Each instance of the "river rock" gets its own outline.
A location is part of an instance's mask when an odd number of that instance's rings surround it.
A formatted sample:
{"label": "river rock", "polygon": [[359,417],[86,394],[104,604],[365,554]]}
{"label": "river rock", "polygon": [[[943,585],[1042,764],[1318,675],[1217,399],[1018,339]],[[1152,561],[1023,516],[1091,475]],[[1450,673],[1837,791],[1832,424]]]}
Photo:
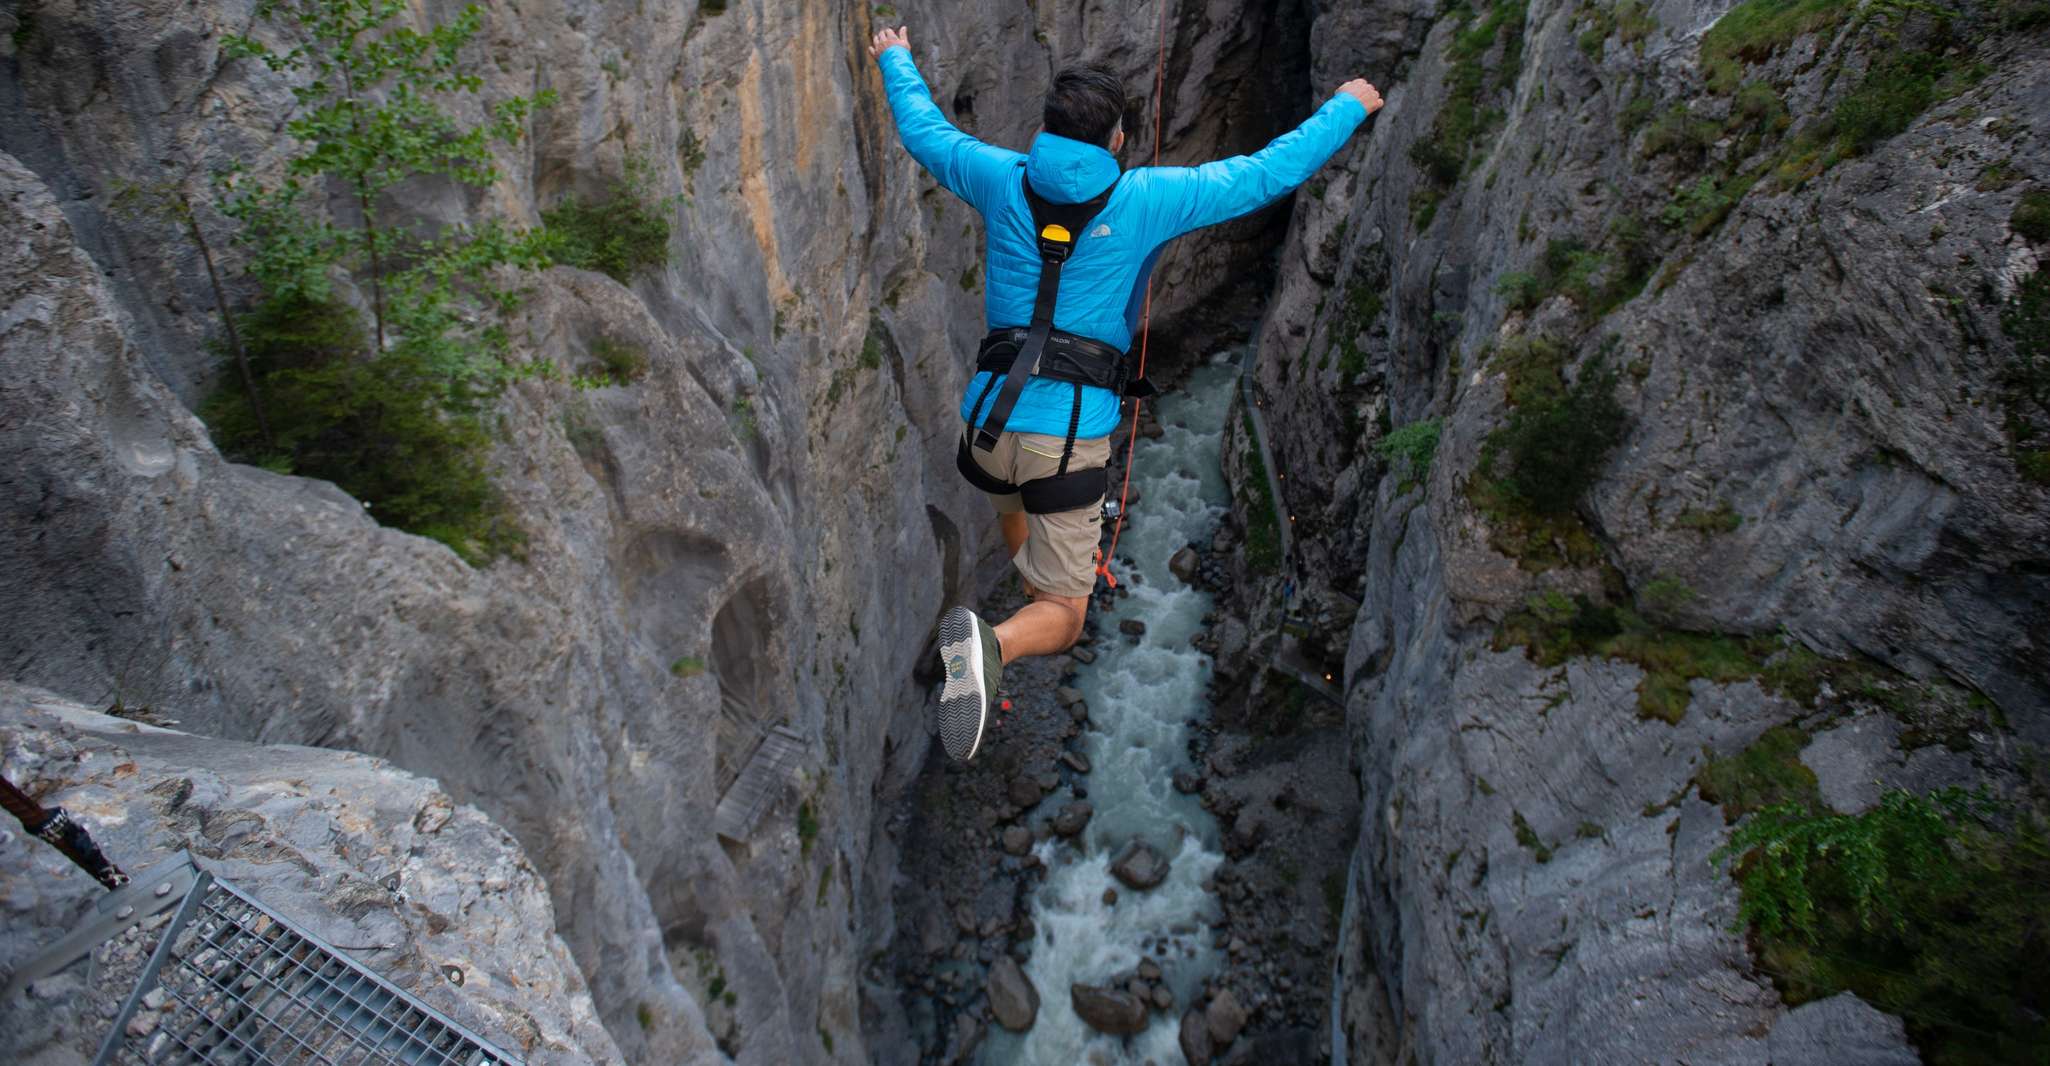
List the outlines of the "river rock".
{"label": "river rock", "polygon": [[1211,1000],[1205,1011],[1205,1022],[1214,1047],[1226,1047],[1239,1035],[1247,1020],[1247,1014],[1229,988],[1219,991]]}
{"label": "river rock", "polygon": [[1174,997],[1172,991],[1163,984],[1152,985],[1150,996],[1153,1007],[1161,1011],[1171,1011],[1174,1005]]}
{"label": "river rock", "polygon": [[1208,1066],[1213,1056],[1213,1045],[1205,1013],[1193,1007],[1183,1014],[1180,1024],[1178,1038],[1179,1046],[1189,1066]]}
{"label": "river rock", "polygon": [[1171,778],[1173,788],[1180,794],[1190,795],[1201,792],[1206,782],[1205,776],[1192,768],[1183,768],[1175,770]]}
{"label": "river rock", "polygon": [[1152,982],[1157,982],[1162,978],[1163,974],[1160,966],[1149,957],[1141,960],[1137,968],[1137,973],[1140,978]]}
{"label": "river rock", "polygon": [[1200,562],[1200,557],[1193,548],[1185,546],[1176,552],[1170,559],[1169,566],[1172,573],[1184,583],[1193,584]]}
{"label": "river rock", "polygon": [[1033,840],[1031,831],[1024,827],[1015,825],[1005,829],[1002,838],[1002,849],[1012,856],[1022,856],[1030,850]]}
{"label": "river rock", "polygon": [[1119,629],[1122,634],[1133,637],[1143,636],[1147,631],[1146,623],[1142,620],[1134,618],[1126,618],[1119,621]]}
{"label": "river rock", "polygon": [[1101,898],[1104,905],[1109,906],[1115,905],[1118,899],[1118,893],[1115,887],[1106,887]]}
{"label": "river rock", "polygon": [[1038,781],[1029,775],[1019,774],[1011,779],[1007,787],[1007,796],[1011,803],[1020,808],[1028,808],[1037,804],[1043,796],[1043,791]]}
{"label": "river rock", "polygon": [[1164,881],[1170,869],[1170,861],[1143,841],[1136,839],[1129,843],[1112,864],[1110,872],[1128,887],[1138,890],[1151,889]]}
{"label": "river rock", "polygon": [[1056,688],[1055,693],[1057,705],[1064,708],[1072,706],[1084,699],[1081,691],[1075,687],[1063,685]]}
{"label": "river rock", "polygon": [[1053,831],[1063,837],[1074,837],[1084,829],[1093,815],[1093,808],[1091,804],[1079,800],[1065,804],[1055,816],[1051,823]]}
{"label": "river rock", "polygon": [[1077,983],[1071,985],[1071,1004],[1075,1012],[1086,1024],[1100,1032],[1115,1035],[1132,1035],[1144,1031],[1148,1021],[1148,1009],[1143,1001],[1129,992]]}
{"label": "river rock", "polygon": [[1077,773],[1089,773],[1091,769],[1091,764],[1087,756],[1078,751],[1070,750],[1063,753],[1061,759],[1062,763]]}
{"label": "river rock", "polygon": [[992,962],[985,988],[992,1014],[1000,1025],[1013,1032],[1024,1032],[1033,1025],[1041,1001],[1037,990],[1015,959],[1008,955],[1000,955]]}
{"label": "river rock", "polygon": [[1077,645],[1070,649],[1068,654],[1078,662],[1086,665],[1095,662],[1096,654],[1093,650],[1078,643]]}

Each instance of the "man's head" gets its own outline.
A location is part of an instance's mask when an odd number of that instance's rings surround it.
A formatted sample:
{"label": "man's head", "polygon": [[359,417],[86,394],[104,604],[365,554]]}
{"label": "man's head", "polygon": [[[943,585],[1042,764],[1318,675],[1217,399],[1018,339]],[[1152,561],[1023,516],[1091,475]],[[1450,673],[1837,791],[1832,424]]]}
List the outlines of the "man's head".
{"label": "man's head", "polygon": [[1125,101],[1123,81],[1117,74],[1101,66],[1078,65],[1065,68],[1056,75],[1045,99],[1043,125],[1046,132],[1117,151],[1123,139],[1120,125]]}

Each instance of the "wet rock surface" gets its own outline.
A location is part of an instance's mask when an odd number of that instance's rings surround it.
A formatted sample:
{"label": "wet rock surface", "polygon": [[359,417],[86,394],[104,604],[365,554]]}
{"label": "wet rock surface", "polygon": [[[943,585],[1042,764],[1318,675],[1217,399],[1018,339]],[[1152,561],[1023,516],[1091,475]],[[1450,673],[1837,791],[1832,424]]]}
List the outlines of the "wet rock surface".
{"label": "wet rock surface", "polygon": [[1130,1035],[1143,1031],[1149,1023],[1149,1003],[1145,998],[1129,990],[1100,987],[1077,983],[1070,988],[1071,1004],[1076,1014],[1097,1031],[1117,1035]]}

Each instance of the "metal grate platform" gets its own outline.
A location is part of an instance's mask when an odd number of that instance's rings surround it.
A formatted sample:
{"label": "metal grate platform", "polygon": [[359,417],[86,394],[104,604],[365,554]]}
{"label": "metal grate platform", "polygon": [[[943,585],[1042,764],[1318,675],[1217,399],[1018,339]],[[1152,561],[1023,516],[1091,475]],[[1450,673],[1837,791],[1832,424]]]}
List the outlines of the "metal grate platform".
{"label": "metal grate platform", "polygon": [[116,1018],[94,1064],[184,1064],[328,1066],[383,1064],[390,1066],[516,1066],[520,1062],[270,910],[234,886],[201,872],[161,935],[136,986]]}

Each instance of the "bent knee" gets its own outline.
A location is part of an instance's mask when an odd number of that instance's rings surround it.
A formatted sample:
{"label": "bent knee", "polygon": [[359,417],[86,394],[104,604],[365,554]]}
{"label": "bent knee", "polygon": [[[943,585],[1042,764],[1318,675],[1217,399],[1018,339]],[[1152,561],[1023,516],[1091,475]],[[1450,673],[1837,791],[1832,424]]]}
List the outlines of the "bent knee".
{"label": "bent knee", "polygon": [[1033,598],[1037,602],[1052,604],[1063,608],[1067,615],[1066,627],[1062,632],[1060,646],[1056,651],[1064,651],[1073,646],[1081,635],[1090,601],[1089,596],[1073,597],[1061,596],[1039,591]]}

